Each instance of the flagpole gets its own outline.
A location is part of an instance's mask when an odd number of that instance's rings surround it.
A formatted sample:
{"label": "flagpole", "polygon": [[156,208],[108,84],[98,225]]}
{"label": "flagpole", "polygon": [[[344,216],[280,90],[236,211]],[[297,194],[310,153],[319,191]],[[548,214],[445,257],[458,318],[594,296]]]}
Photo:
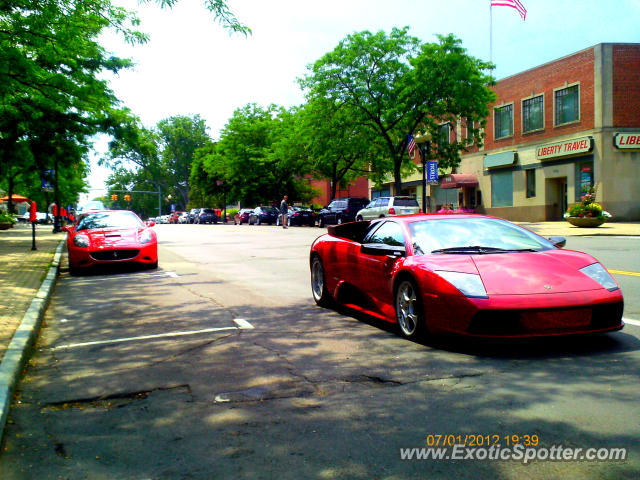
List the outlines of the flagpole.
{"label": "flagpole", "polygon": [[490,76],[493,77],[493,69],[494,71],[493,62],[493,29],[492,8],[492,0],[489,0],[490,8],[490,62],[492,65],[490,71]]}

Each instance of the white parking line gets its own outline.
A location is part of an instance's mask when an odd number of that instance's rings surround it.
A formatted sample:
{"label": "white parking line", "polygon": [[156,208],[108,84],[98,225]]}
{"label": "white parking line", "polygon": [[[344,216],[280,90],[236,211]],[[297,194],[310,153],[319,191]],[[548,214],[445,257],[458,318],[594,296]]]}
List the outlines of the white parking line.
{"label": "white parking line", "polygon": [[240,318],[237,318],[233,320],[238,326],[238,328],[243,329],[254,329],[253,325],[244,319]]}
{"label": "white parking line", "polygon": [[[170,332],[159,334],[132,337],[86,342],[58,346],[51,349],[56,350],[67,349],[90,346],[112,344],[142,340],[161,338],[167,337],[184,336],[232,330],[253,329],[254,327],[243,319],[233,319],[238,325],[237,327],[221,327],[204,329],[193,331],[186,331]],[[238,322],[235,320],[241,320],[245,325]]]}
{"label": "white parking line", "polygon": [[633,325],[636,326],[640,326],[640,321],[636,320],[629,319],[627,318],[623,318],[623,321],[627,324]]}

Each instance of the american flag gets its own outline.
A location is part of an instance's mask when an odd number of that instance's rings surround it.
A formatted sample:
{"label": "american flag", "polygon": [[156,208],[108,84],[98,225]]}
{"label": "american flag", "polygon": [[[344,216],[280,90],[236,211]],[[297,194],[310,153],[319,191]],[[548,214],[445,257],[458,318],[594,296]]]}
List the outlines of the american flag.
{"label": "american flag", "polygon": [[407,147],[410,157],[413,157],[413,153],[416,147],[416,144],[414,139],[412,135],[410,133],[408,136],[408,143]]}
{"label": "american flag", "polygon": [[505,6],[513,8],[517,10],[523,20],[525,20],[527,11],[523,5],[519,0],[491,0],[491,6]]}

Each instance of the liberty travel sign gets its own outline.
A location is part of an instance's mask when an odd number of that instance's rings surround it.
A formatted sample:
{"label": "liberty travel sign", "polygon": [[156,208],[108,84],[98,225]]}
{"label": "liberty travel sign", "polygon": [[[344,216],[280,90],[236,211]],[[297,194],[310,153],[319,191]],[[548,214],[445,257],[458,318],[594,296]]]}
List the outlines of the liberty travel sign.
{"label": "liberty travel sign", "polygon": [[614,144],[616,148],[621,149],[640,149],[640,132],[632,132],[628,133],[616,133],[614,136]]}
{"label": "liberty travel sign", "polygon": [[581,154],[591,152],[593,148],[593,142],[592,137],[587,136],[565,141],[547,144],[537,147],[536,152],[536,158],[539,160],[544,160],[552,158]]}

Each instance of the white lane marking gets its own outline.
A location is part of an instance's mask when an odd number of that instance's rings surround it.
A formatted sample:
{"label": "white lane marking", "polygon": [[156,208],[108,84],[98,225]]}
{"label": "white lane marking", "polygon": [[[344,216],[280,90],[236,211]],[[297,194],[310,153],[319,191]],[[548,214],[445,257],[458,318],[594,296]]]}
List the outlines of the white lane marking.
{"label": "white lane marking", "polygon": [[177,278],[180,276],[173,271],[167,271],[165,272],[150,274],[150,276],[162,277],[166,277]]}
{"label": "white lane marking", "polygon": [[249,324],[248,328],[244,326],[232,327],[221,327],[204,329],[193,331],[186,331],[170,332],[159,334],[140,336],[115,339],[95,341],[64,345],[53,347],[52,350],[57,350],[75,348],[80,347],[111,344],[151,339],[178,336],[184,336],[215,332],[232,330],[253,329],[254,327]]}
{"label": "white lane marking", "polygon": [[628,324],[636,326],[640,326],[640,321],[636,320],[634,320],[630,319],[626,318],[621,319],[626,323],[624,324]]}
{"label": "white lane marking", "polygon": [[240,318],[233,319],[233,320],[238,326],[238,328],[243,329],[254,329],[253,325],[244,319]]}

